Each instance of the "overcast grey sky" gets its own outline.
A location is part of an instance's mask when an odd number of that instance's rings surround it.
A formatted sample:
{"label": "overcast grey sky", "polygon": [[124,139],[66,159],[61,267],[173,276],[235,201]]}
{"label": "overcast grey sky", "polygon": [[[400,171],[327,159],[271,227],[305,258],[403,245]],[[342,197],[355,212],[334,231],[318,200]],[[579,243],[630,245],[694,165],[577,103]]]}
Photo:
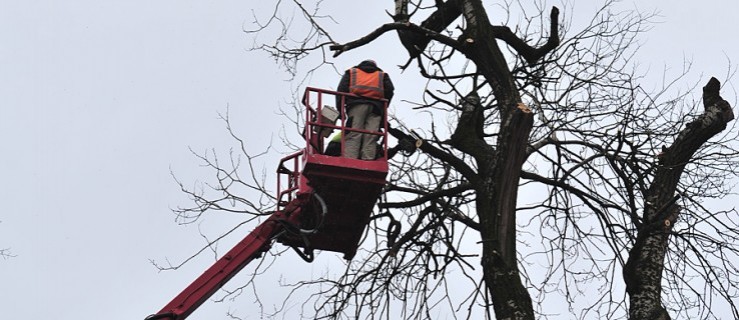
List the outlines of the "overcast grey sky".
{"label": "overcast grey sky", "polygon": [[[200,151],[210,147],[226,151],[232,144],[216,114],[229,106],[236,131],[258,152],[274,137],[285,120],[276,114],[277,106],[286,99],[295,83],[284,82],[287,77],[265,54],[245,51],[251,43],[241,30],[250,23],[253,1],[53,1],[0,1],[0,209],[0,249],[9,247],[17,257],[0,261],[0,319],[52,318],[57,319],[139,319],[158,310],[212,262],[207,255],[177,272],[158,273],[148,259],[180,261],[202,245],[198,227],[216,234],[242,220],[236,215],[202,225],[177,226],[168,208],[188,204],[170,176],[170,167],[185,183],[210,179],[210,173],[201,169],[187,147]],[[640,8],[661,10],[662,20],[647,36],[638,60],[660,73],[664,65],[679,67],[684,57],[695,63],[686,84],[706,81],[712,74],[723,80],[731,63],[739,63],[739,40],[736,23],[739,4],[734,0],[682,1],[639,1]],[[373,57],[392,75],[400,98],[417,94],[393,66],[404,63],[407,57],[384,54],[378,44],[342,56],[336,63],[342,69],[366,57]],[[392,9],[392,0],[374,3],[363,11],[372,12],[372,19],[360,23],[335,13],[341,42],[363,35],[387,17],[382,10]],[[230,305],[208,303],[193,319],[223,319]],[[339,77],[326,69],[309,81],[313,86],[334,88]],[[302,268],[301,272],[320,272],[333,257]],[[348,13],[361,2],[327,3]],[[736,89],[730,85],[723,90],[732,103]],[[398,44],[392,36],[385,36],[381,43]],[[248,306],[238,310],[239,315],[248,315]],[[268,174],[276,164],[265,163]],[[286,257],[284,266],[297,260]],[[280,304],[281,297],[267,303]]]}

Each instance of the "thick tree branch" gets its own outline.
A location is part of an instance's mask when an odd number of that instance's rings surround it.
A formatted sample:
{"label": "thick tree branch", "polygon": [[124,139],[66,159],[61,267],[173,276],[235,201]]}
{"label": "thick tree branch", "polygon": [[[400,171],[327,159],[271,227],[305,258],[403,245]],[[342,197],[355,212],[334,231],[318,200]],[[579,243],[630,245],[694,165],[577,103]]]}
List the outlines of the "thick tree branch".
{"label": "thick tree branch", "polygon": [[557,7],[553,7],[550,16],[550,35],[547,42],[542,46],[538,48],[533,48],[524,41],[514,34],[508,26],[493,26],[494,36],[496,38],[502,40],[517,51],[529,64],[533,64],[545,55],[555,49],[560,43],[558,31],[559,26],[558,22],[559,10]]}
{"label": "thick tree branch", "polygon": [[[459,6],[459,0],[450,0],[445,2],[437,4],[437,10],[435,11],[420,24],[421,27],[438,33],[446,29],[452,22],[460,17],[461,13]],[[411,32],[404,30],[398,30],[399,39],[410,55],[411,59],[419,57],[430,42],[431,38],[421,33],[415,32]],[[410,17],[407,12],[408,1],[396,0],[396,13],[394,18],[396,22],[408,22]]]}
{"label": "thick tree branch", "polygon": [[483,108],[480,104],[480,98],[476,91],[472,91],[462,99],[460,108],[462,112],[454,132],[451,137],[450,142],[455,148],[472,156],[477,159],[483,158],[484,154],[491,154],[494,150],[484,139],[484,123],[485,117],[483,112]]}
{"label": "thick tree branch", "polygon": [[[442,150],[424,141],[421,141],[419,149],[422,151],[435,158],[450,165],[460,172],[468,181],[474,185],[479,184],[480,180],[476,172],[462,160],[453,155]],[[407,139],[413,141],[413,138],[400,130],[393,128],[389,128],[388,132],[398,140]]]}
{"label": "thick tree branch", "polygon": [[395,22],[393,23],[388,23],[381,26],[362,38],[343,44],[336,44],[329,46],[329,50],[334,51],[334,57],[338,56],[342,53],[365,45],[373,41],[385,33],[392,30],[405,30],[417,33],[429,38],[458,49],[462,48],[461,44],[456,40],[429,29],[407,22]]}
{"label": "thick tree branch", "polygon": [[623,274],[630,300],[629,318],[633,320],[642,319],[671,319],[661,302],[662,276],[670,231],[681,210],[674,202],[677,185],[686,165],[697,151],[711,138],[726,128],[728,122],[735,118],[729,103],[722,99],[719,94],[720,82],[713,77],[703,89],[703,99],[705,112],[687,125],[678,135],[674,142],[661,153],[654,179],[645,197],[644,225],[639,230],[634,247],[630,250],[629,259],[624,267]]}

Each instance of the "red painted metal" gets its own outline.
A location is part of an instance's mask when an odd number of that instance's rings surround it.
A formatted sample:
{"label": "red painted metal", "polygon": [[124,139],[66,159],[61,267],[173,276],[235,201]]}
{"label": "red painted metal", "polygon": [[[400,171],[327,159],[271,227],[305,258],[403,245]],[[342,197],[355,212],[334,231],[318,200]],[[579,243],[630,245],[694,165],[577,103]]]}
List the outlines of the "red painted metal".
{"label": "red painted metal", "polygon": [[[282,210],[289,203],[294,199],[296,193],[299,189],[300,174],[299,167],[300,164],[299,159],[303,152],[302,150],[298,152],[282,158],[277,169],[277,190],[278,192],[277,197],[278,211]],[[309,192],[310,190],[303,188],[303,192]],[[283,187],[283,182],[287,184],[287,185]],[[285,165],[291,165],[291,168]]]}
{"label": "red painted metal", "polygon": [[[308,87],[302,100],[306,108],[306,129],[304,133],[307,144],[302,155],[303,167],[299,192],[309,189],[321,196],[328,206],[328,211],[319,232],[308,237],[310,248],[344,253],[344,258],[351,259],[354,255],[373,208],[385,183],[388,171],[387,156],[387,117],[383,116],[381,132],[374,132],[349,128],[345,126],[347,119],[342,115],[336,125],[322,122],[317,120],[325,103],[334,103],[336,95],[341,98],[341,105],[350,94]],[[381,157],[373,161],[327,156],[323,154],[323,139],[319,133],[326,128],[347,132],[351,131],[379,135],[383,152]],[[282,238],[277,240],[290,246],[305,247],[305,242],[295,238]],[[344,151],[345,135],[342,135],[341,148]],[[331,99],[323,99],[326,94]],[[336,106],[336,110],[341,110],[340,106]]]}
{"label": "red painted metal", "polygon": [[[310,253],[315,249],[345,253],[344,258],[351,259],[354,255],[373,208],[379,196],[388,171],[387,156],[387,118],[383,119],[383,130],[376,132],[357,130],[345,127],[346,118],[342,115],[338,124],[321,122],[320,117],[325,100],[324,95],[340,97],[342,106],[349,94],[314,88],[307,88],[303,100],[306,110],[305,149],[283,158],[277,168],[277,211],[249,234],[232,249],[215,263],[156,314],[145,319],[183,320],[245,266],[271,248],[273,240],[294,247],[301,247]],[[380,135],[384,150],[383,156],[374,161],[368,161],[323,155],[324,137],[320,134],[324,130],[335,130],[352,131]],[[341,150],[344,150],[344,136],[342,136]]]}
{"label": "red painted metal", "polygon": [[282,225],[277,221],[283,218],[282,213],[278,212],[271,216],[263,223],[250,233],[232,249],[209,268],[155,315],[146,318],[149,319],[158,319],[177,320],[184,319],[188,316],[206,300],[251,261],[259,257],[271,247],[272,239],[282,231]]}

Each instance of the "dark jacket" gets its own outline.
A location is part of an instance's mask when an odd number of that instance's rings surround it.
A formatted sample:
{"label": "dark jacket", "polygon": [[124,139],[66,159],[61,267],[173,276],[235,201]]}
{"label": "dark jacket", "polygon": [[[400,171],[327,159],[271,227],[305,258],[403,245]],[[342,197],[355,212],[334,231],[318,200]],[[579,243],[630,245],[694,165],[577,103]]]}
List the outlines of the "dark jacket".
{"label": "dark jacket", "polygon": [[[348,107],[358,104],[364,104],[369,103],[375,106],[373,113],[380,115],[382,115],[383,102],[374,99],[352,98],[346,98],[346,105]],[[384,87],[384,98],[388,100],[388,104],[394,95],[394,87],[387,73],[384,73],[383,85]],[[347,70],[341,79],[337,88],[337,92],[349,92],[350,82],[350,70]],[[373,63],[368,61],[365,61],[354,67],[370,73],[382,70]],[[337,96],[336,106],[341,106],[341,97]]]}

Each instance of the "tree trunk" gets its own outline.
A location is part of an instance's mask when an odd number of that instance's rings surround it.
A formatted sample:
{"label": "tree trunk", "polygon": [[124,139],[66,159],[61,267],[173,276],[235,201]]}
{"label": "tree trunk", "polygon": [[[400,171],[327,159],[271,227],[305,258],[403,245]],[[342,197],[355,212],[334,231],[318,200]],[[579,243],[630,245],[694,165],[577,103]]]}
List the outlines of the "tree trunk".
{"label": "tree trunk", "polygon": [[461,10],[469,26],[460,40],[465,44],[464,54],[474,62],[493,90],[502,121],[496,148],[490,152],[474,155],[479,167],[481,183],[477,188],[477,209],[481,225],[482,251],[482,263],[486,288],[490,294],[497,319],[535,319],[530,294],[522,283],[516,256],[516,207],[519,178],[533,122],[533,116],[527,108],[519,108],[521,99],[506,61],[496,41],[494,32],[482,3],[478,0],[462,1]]}
{"label": "tree trunk", "polygon": [[711,138],[726,128],[727,123],[735,118],[730,105],[719,96],[720,82],[712,78],[703,89],[703,100],[705,112],[687,125],[679,134],[671,146],[658,155],[658,162],[653,182],[644,198],[646,202],[642,225],[638,232],[634,246],[630,251],[629,258],[624,268],[623,274],[630,300],[629,318],[633,320],[650,319],[671,319],[661,302],[662,276],[664,261],[671,229],[679,214],[679,208],[675,202],[675,194],[679,180],[685,166],[700,147]]}

